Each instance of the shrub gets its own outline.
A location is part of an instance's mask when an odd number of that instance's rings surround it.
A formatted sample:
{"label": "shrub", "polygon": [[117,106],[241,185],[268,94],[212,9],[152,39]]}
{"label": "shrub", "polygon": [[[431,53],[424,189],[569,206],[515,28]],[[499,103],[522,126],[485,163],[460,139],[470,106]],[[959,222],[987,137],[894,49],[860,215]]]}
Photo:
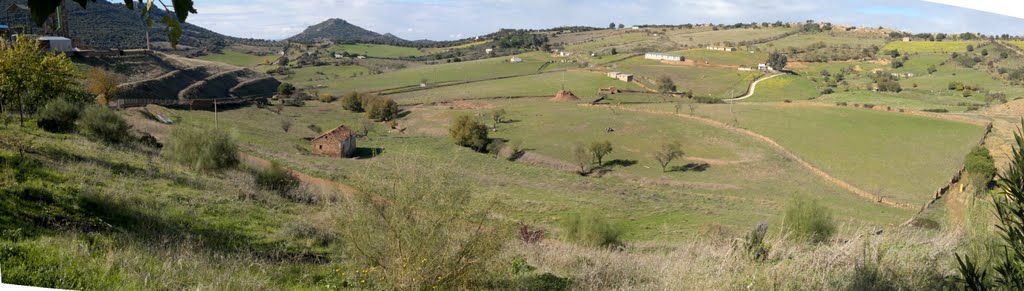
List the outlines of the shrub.
{"label": "shrub", "polygon": [[57,99],[46,104],[39,113],[37,123],[39,127],[49,132],[64,133],[74,131],[75,127],[75,121],[79,118],[81,111],[79,107],[61,99]]}
{"label": "shrub", "polygon": [[982,146],[977,146],[969,152],[965,158],[965,171],[970,178],[970,183],[975,189],[979,193],[988,188],[989,183],[995,175],[997,170],[996,170],[993,159],[988,149]]}
{"label": "shrub", "polygon": [[363,112],[364,110],[361,98],[359,93],[355,92],[351,92],[344,95],[341,99],[341,103],[343,108],[350,111],[355,112]]}
{"label": "shrub", "polygon": [[263,189],[273,191],[278,193],[284,195],[291,191],[295,190],[299,185],[299,181],[292,173],[277,162],[272,162],[269,168],[258,170],[253,171],[256,183]]}
{"label": "shrub", "polygon": [[589,214],[585,215],[573,214],[566,218],[564,225],[565,236],[567,240],[586,246],[597,247],[620,247],[624,245],[621,238],[624,233],[620,226],[611,224],[604,219],[595,215]]}
{"label": "shrub", "polygon": [[344,243],[356,264],[364,266],[369,276],[343,278],[351,288],[378,290],[425,290],[435,287],[446,290],[466,290],[495,278],[499,271],[507,270],[507,264],[496,262],[513,232],[474,205],[472,192],[459,181],[459,177],[447,170],[458,165],[440,165],[428,170],[430,174],[416,172],[422,169],[395,165],[388,173],[371,177],[377,182],[362,188],[352,203],[346,203],[341,231]]}
{"label": "shrub", "polygon": [[[100,68],[93,68],[87,73],[86,90],[94,95],[103,97],[104,100],[111,101],[112,96],[115,96],[118,90],[118,86],[125,82],[126,78],[125,76]],[[100,103],[100,105],[106,105],[106,103]]]}
{"label": "shrub", "polygon": [[724,104],[725,102],[720,99],[706,96],[697,96],[692,99],[698,103],[705,104]]}
{"label": "shrub", "polygon": [[213,129],[207,130],[177,128],[172,131],[167,145],[164,149],[164,154],[171,160],[177,162],[193,169],[209,171],[214,170],[220,170],[234,167],[239,164],[239,155],[237,143],[225,132]]}
{"label": "shrub", "polygon": [[456,144],[461,146],[468,147],[478,151],[484,150],[489,142],[487,127],[482,123],[474,119],[468,115],[461,115],[455,119],[449,131],[450,135],[455,141]]}
{"label": "shrub", "polygon": [[785,211],[784,220],[784,226],[786,231],[792,234],[795,238],[807,240],[815,243],[822,242],[830,238],[835,233],[835,226],[830,211],[813,200],[807,200],[801,197],[796,197],[789,205]]}
{"label": "shrub", "polygon": [[762,223],[757,225],[757,227],[748,234],[738,247],[749,259],[756,261],[763,261],[767,260],[771,247],[770,245],[765,242],[765,237],[767,233],[767,224]]}
{"label": "shrub", "polygon": [[365,108],[368,118],[377,121],[389,121],[397,118],[400,111],[397,103],[389,98],[385,97],[375,97],[370,99]]}
{"label": "shrub", "polygon": [[305,105],[305,103],[303,100],[296,98],[292,98],[294,99],[286,99],[282,100],[281,104],[282,106],[286,106],[301,107]]}
{"label": "shrub", "polygon": [[80,124],[85,134],[94,138],[110,144],[119,144],[129,140],[129,133],[128,131],[130,127],[122,117],[110,109],[96,104],[85,109],[80,120]]}
{"label": "shrub", "polygon": [[282,95],[289,96],[295,93],[296,91],[296,87],[290,83],[281,83],[278,88],[278,93]]}
{"label": "shrub", "polygon": [[927,109],[921,110],[925,112],[940,113],[946,113],[950,112],[946,109],[942,109],[941,108],[937,109]]}
{"label": "shrub", "polygon": [[335,101],[337,98],[334,96],[326,93],[322,93],[318,95],[318,101],[326,103],[329,103]]}

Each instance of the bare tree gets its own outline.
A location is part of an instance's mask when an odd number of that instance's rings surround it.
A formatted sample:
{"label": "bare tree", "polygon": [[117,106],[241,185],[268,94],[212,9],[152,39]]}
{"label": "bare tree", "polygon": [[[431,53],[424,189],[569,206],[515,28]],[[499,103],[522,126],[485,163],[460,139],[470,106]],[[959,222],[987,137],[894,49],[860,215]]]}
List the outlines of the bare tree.
{"label": "bare tree", "polygon": [[290,120],[286,119],[282,119],[280,123],[280,126],[283,131],[287,133],[290,129],[292,125],[292,123]]}
{"label": "bare tree", "polygon": [[662,168],[664,173],[667,171],[667,166],[674,160],[683,156],[684,154],[679,143],[677,142],[670,142],[662,145],[661,149],[653,153],[653,157],[659,164]]}
{"label": "bare tree", "polygon": [[691,103],[689,104],[688,104],[690,111],[690,115],[695,115],[695,110],[697,109],[698,105],[697,103]]}
{"label": "bare tree", "polygon": [[579,166],[578,173],[582,175],[589,173],[591,165],[593,164],[593,156],[582,143],[576,143],[573,148],[573,156],[577,166]]}

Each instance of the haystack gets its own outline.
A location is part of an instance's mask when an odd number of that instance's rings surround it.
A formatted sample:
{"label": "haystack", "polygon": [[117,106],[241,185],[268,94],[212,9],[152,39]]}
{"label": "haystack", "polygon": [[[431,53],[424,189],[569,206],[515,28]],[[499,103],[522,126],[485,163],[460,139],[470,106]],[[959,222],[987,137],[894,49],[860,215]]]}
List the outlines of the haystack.
{"label": "haystack", "polygon": [[551,101],[562,102],[575,101],[580,99],[580,98],[576,96],[570,91],[564,90],[560,90]]}

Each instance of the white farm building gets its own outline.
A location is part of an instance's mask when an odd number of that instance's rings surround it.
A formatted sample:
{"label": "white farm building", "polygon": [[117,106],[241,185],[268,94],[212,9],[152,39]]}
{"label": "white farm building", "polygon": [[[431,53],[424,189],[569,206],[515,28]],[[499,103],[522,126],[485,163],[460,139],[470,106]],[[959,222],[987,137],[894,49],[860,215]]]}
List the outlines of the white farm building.
{"label": "white farm building", "polygon": [[650,52],[645,54],[645,59],[659,60],[678,61],[685,61],[685,57],[678,55],[667,54],[661,53],[656,53]]}

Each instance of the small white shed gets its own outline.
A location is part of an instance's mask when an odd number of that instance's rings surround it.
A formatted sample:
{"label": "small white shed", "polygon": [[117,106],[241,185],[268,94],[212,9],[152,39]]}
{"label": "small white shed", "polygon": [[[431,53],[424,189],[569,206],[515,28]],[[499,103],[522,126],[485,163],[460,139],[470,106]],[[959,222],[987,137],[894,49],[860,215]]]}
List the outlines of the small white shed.
{"label": "small white shed", "polygon": [[50,36],[38,37],[41,48],[49,51],[60,52],[68,52],[73,51],[73,47],[72,42],[70,39],[64,37]]}

